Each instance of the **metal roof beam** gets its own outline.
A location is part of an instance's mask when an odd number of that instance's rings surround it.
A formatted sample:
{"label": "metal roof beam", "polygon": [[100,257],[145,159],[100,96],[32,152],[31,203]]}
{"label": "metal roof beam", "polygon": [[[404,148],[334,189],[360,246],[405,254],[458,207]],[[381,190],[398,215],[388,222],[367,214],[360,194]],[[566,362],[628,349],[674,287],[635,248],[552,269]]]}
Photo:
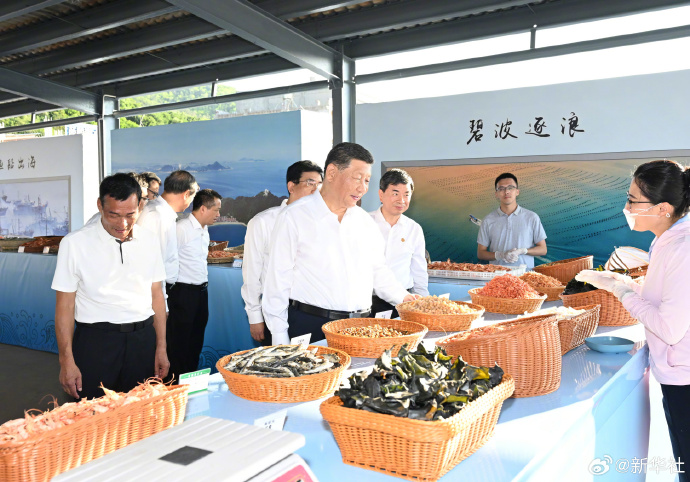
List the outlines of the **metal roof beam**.
{"label": "metal roof beam", "polygon": [[205,0],[168,0],[173,4],[203,19],[235,34],[302,67],[310,70],[329,79],[337,79],[337,63],[343,55],[267,12],[244,0],[226,0],[222,2],[209,2]]}
{"label": "metal roof beam", "polygon": [[78,89],[44,79],[0,67],[0,90],[21,96],[25,96],[51,104],[55,104],[89,114],[94,114],[98,112],[98,96],[94,93]]}
{"label": "metal roof beam", "polygon": [[14,117],[34,113],[41,113],[60,109],[60,106],[55,105],[33,100],[25,100],[4,104],[0,104],[0,119]]}
{"label": "metal roof beam", "polygon": [[87,9],[70,15],[53,19],[23,28],[19,31],[13,30],[0,35],[0,56],[5,56],[42,47],[56,43],[70,40],[127,24],[144,20],[174,12],[180,9],[162,0],[123,0],[116,2],[112,2],[105,5]]}
{"label": "metal roof beam", "polygon": [[281,0],[253,0],[254,4],[278,17],[285,18],[291,18],[311,15],[317,13],[360,4],[361,0],[336,1],[312,0],[293,0],[289,1]]}
{"label": "metal roof beam", "polygon": [[35,12],[41,9],[46,8],[63,2],[66,0],[5,0],[0,7],[0,22],[2,22]]}
{"label": "metal roof beam", "polygon": [[48,127],[51,127],[67,125],[83,122],[97,121],[99,117],[98,115],[85,115],[87,116],[82,116],[44,122],[27,124],[19,126],[0,128],[0,134],[40,129]]}

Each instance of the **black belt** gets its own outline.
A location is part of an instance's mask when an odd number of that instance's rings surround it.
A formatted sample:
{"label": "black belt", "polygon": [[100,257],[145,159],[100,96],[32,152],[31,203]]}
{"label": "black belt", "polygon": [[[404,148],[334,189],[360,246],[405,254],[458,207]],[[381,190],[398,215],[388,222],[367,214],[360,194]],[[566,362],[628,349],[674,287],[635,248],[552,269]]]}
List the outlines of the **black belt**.
{"label": "black belt", "polygon": [[147,327],[153,324],[153,317],[150,317],[143,321],[128,323],[112,323],[108,322],[88,323],[82,323],[77,321],[78,325],[87,326],[106,331],[112,331],[124,333],[138,331]]}
{"label": "black belt", "polygon": [[187,287],[200,289],[202,291],[207,290],[208,285],[208,281],[201,284],[193,284],[178,282],[175,283],[171,284],[166,283],[166,291],[169,292],[176,286],[179,285]]}
{"label": "black belt", "polygon": [[331,320],[335,320],[347,318],[365,318],[370,316],[371,312],[370,308],[366,310],[349,312],[345,311],[332,310],[326,309],[311,305],[295,300],[290,300],[290,305],[299,311],[316,316],[322,317]]}

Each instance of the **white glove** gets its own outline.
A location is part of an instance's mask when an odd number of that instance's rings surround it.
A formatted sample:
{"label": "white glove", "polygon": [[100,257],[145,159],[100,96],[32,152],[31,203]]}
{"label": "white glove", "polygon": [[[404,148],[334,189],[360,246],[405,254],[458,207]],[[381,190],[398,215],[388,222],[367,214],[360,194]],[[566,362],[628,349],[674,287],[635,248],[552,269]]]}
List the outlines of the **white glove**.
{"label": "white glove", "polygon": [[290,344],[290,338],[287,331],[284,331],[286,332],[272,334],[272,345],[286,345]]}
{"label": "white glove", "polygon": [[510,251],[502,252],[497,251],[494,253],[497,261],[506,263],[507,264],[512,264],[516,262],[517,261],[517,257],[516,256],[513,261],[512,259],[513,259],[510,255]]}
{"label": "white glove", "polygon": [[515,263],[519,260],[519,256],[527,254],[527,248],[516,248],[507,252],[507,256],[509,257],[511,263]]}
{"label": "white glove", "polygon": [[628,286],[626,276],[607,271],[584,270],[576,275],[575,280],[588,283],[599,289],[603,289],[613,293],[621,302],[629,294],[634,293],[634,290]]}

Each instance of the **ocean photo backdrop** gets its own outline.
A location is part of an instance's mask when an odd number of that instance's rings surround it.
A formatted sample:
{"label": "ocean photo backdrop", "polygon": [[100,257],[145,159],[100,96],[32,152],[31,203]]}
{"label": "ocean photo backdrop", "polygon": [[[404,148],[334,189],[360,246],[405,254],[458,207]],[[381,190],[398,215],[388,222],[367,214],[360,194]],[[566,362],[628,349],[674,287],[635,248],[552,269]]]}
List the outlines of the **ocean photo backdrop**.
{"label": "ocean photo backdrop", "polygon": [[[299,111],[274,114],[250,116],[136,129],[123,129],[113,132],[113,150],[111,172],[153,171],[163,180],[175,169],[185,169],[193,173],[201,188],[212,188],[222,195],[227,208],[222,208],[223,219],[210,228],[211,239],[218,241],[228,241],[230,246],[243,245],[247,221],[257,212],[280,203],[287,194],[285,175],[287,167],[301,158],[301,119]],[[242,202],[236,202],[239,197]]]}
{"label": "ocean photo backdrop", "polygon": [[470,214],[482,219],[500,205],[495,197],[494,180],[500,173],[511,172],[518,178],[520,192],[518,204],[539,214],[547,236],[548,254],[536,259],[536,264],[586,255],[594,255],[594,265],[604,264],[616,246],[634,246],[647,251],[653,238],[653,234],[630,231],[622,211],[625,206],[626,195],[635,167],[651,159],[626,159],[622,160],[566,161],[496,164],[432,166],[404,166],[405,170],[413,177],[415,188],[411,206],[406,214],[420,223],[424,231],[427,249],[433,260],[451,260],[459,262],[477,262],[477,236],[479,228],[469,220]]}

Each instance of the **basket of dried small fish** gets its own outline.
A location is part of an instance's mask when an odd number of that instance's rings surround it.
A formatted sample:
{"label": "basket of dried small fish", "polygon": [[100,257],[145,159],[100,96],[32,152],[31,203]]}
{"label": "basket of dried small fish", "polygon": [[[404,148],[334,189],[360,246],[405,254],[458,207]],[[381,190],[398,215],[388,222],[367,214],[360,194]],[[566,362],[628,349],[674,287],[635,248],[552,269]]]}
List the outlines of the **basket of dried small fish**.
{"label": "basket of dried small fish", "polygon": [[402,303],[396,306],[402,320],[423,324],[431,331],[460,331],[469,329],[473,321],[481,317],[484,312],[484,307],[479,305],[460,301],[452,301],[448,299],[435,296],[428,296],[409,302]]}
{"label": "basket of dried small fish", "polygon": [[252,349],[225,356],[218,360],[216,367],[223,377],[230,391],[239,397],[254,401],[278,403],[288,403],[310,401],[332,394],[337,388],[344,371],[349,367],[351,360],[349,355],[341,350],[320,346],[278,345]]}
{"label": "basket of dried small fish", "polygon": [[333,321],[322,326],[329,347],[343,350],[351,356],[370,358],[377,358],[386,350],[390,349],[395,357],[400,347],[407,343],[414,350],[427,332],[427,327],[421,324],[408,321],[389,319],[361,318],[353,318]]}
{"label": "basket of dried small fish", "polygon": [[593,268],[593,255],[589,255],[576,258],[566,259],[540,265],[534,267],[534,271],[557,279],[563,283],[567,283],[576,275],[581,271]]}
{"label": "basket of dried small fish", "polygon": [[344,463],[410,480],[421,481],[435,481],[485,444],[493,435],[503,402],[512,394],[514,387],[513,379],[499,367],[473,367],[460,360],[454,361],[439,348],[428,353],[421,344],[413,354],[402,348],[397,358],[392,358],[387,351],[378,359],[371,373],[360,372],[349,377],[349,387],[341,387],[335,396],[322,403],[320,409],[323,417],[329,423],[339,448]]}

